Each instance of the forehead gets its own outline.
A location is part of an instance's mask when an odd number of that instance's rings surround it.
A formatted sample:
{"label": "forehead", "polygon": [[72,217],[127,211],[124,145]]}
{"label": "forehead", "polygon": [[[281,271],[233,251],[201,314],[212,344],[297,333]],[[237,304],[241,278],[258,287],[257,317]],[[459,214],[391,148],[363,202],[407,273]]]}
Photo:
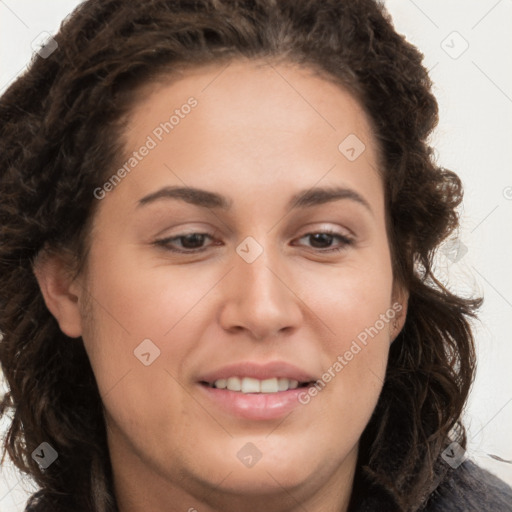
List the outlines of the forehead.
{"label": "forehead", "polygon": [[272,190],[292,195],[290,180],[300,188],[311,186],[320,180],[326,186],[342,183],[368,189],[379,184],[377,148],[368,118],[361,106],[350,93],[338,85],[318,75],[312,70],[293,65],[246,61],[235,61],[230,63],[205,66],[184,71],[178,76],[164,76],[140,89],[127,123],[124,138],[125,148],[124,163],[136,151],[151,142],[151,148],[133,171],[122,188],[140,196],[151,192],[158,186],[173,184],[215,189],[219,187],[245,193],[247,197],[267,193]]}
{"label": "forehead", "polygon": [[[242,133],[249,133],[254,138],[256,128],[266,127],[267,131],[260,131],[263,138],[268,130],[289,132],[294,125],[296,133],[306,126],[314,136],[321,132],[326,136],[333,136],[334,140],[339,139],[347,129],[352,129],[362,138],[368,139],[371,135],[369,119],[358,101],[347,90],[332,79],[327,79],[312,68],[305,68],[289,63],[275,63],[262,61],[236,60],[227,63],[211,64],[179,71],[171,75],[161,75],[157,80],[147,84],[138,90],[137,99],[133,107],[126,135],[128,144],[132,147],[141,131],[150,132],[157,122],[165,121],[191,97],[196,99],[200,108],[194,109],[194,117],[196,121],[219,127],[226,133],[234,135],[236,128],[244,125],[247,129]],[[176,139],[177,129],[172,134]]]}

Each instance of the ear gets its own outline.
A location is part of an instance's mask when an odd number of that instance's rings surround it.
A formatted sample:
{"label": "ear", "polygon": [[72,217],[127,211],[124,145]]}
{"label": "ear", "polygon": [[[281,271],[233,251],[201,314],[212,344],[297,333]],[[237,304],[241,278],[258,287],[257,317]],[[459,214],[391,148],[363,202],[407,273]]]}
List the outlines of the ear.
{"label": "ear", "polygon": [[69,337],[76,338],[82,336],[82,321],[79,308],[81,287],[72,275],[69,262],[65,262],[65,257],[53,254],[43,253],[38,255],[33,265],[33,270],[47,307],[59,324],[61,331]]}
{"label": "ear", "polygon": [[392,308],[395,312],[395,316],[392,325],[391,338],[391,342],[393,342],[402,330],[406,320],[408,307],[409,291],[401,284],[396,283],[393,285],[392,302]]}

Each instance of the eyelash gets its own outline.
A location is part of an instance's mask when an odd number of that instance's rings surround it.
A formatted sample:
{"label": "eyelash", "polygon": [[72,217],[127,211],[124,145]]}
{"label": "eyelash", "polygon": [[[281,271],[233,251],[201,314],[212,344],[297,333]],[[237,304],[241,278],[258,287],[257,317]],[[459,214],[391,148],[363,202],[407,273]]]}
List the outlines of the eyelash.
{"label": "eyelash", "polygon": [[[207,247],[202,247],[197,249],[182,250],[170,247],[170,243],[173,241],[185,238],[191,236],[204,236],[213,239],[213,237],[206,233],[194,232],[175,236],[174,237],[157,240],[153,243],[175,253],[188,254],[195,254],[203,252],[209,248]],[[325,230],[321,231],[307,233],[301,236],[299,240],[306,237],[320,234],[327,235],[337,238],[341,241],[342,246],[331,249],[317,249],[319,253],[323,254],[328,253],[337,253],[342,251],[354,244],[354,239],[331,230]]]}

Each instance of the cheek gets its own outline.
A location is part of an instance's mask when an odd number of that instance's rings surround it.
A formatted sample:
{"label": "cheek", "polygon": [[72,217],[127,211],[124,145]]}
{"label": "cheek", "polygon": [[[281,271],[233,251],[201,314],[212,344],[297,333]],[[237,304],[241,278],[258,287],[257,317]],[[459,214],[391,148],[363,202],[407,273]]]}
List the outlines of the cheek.
{"label": "cheek", "polygon": [[[162,333],[169,329],[172,324],[174,305],[169,299],[169,294],[163,297],[160,290],[139,265],[130,258],[127,249],[123,255],[105,243],[92,248],[89,257],[89,267],[95,270],[87,276],[86,285],[90,298],[92,315],[85,315],[83,339],[101,394],[112,397],[114,388],[124,388],[129,381],[152,378],[156,372],[144,371],[156,367],[164,348],[162,344]],[[129,400],[136,400],[140,390],[135,389]],[[141,356],[148,353],[151,366],[145,366],[148,356]],[[159,306],[160,301],[166,306],[167,314],[164,308]]]}
{"label": "cheek", "polygon": [[[390,259],[386,251],[368,250],[364,256],[351,258],[338,267],[327,266],[323,267],[319,265],[312,269],[303,268],[300,277],[305,302],[319,317],[329,333],[330,347],[341,350],[346,348],[346,342],[356,338],[370,328],[378,322],[377,328],[380,335],[389,335],[390,318],[394,313],[391,307],[392,283],[392,275]],[[382,315],[388,313],[383,325],[380,320]]]}
{"label": "cheek", "polygon": [[[123,416],[127,410],[152,409],[148,398],[163,400],[170,405],[167,409],[183,419],[185,409],[179,401],[181,396],[179,383],[184,383],[187,377],[183,363],[192,359],[205,325],[212,319],[212,308],[207,295],[213,284],[219,280],[225,270],[181,266],[159,265],[151,266],[137,258],[137,250],[130,254],[128,246],[122,253],[113,246],[103,243],[90,253],[90,268],[94,268],[94,273],[89,276],[87,287],[92,297],[93,316],[88,320],[83,338],[99,388],[107,409],[116,410],[118,414]],[[168,417],[157,407],[155,417],[162,416]],[[135,421],[129,414],[125,419],[129,423]]]}
{"label": "cheek", "polygon": [[91,267],[94,271],[87,284],[90,293],[94,298],[94,305],[98,316],[95,321],[103,332],[108,331],[110,335],[116,333],[125,338],[125,346],[129,345],[127,339],[133,342],[147,338],[160,339],[166,335],[187,311],[187,307],[205,293],[207,286],[195,281],[192,287],[191,282],[186,278],[187,272],[179,268],[150,267],[147,261],[139,261],[136,251],[126,247],[123,254],[103,244],[100,259],[97,254],[91,254]]}
{"label": "cheek", "polygon": [[[180,288],[179,281],[162,280],[162,273],[148,270],[120,257],[110,259],[106,257],[101,261],[91,258],[95,271],[87,283],[92,298],[91,311],[83,337],[110,426],[120,432],[143,438],[145,432],[158,432],[159,442],[168,443],[186,436],[186,432],[195,416],[201,417],[198,411],[192,410],[181,387],[183,380],[180,362],[186,361],[194,347],[192,341],[198,338],[191,323],[187,323],[187,313],[206,291],[206,286]],[[150,441],[139,439],[142,444]],[[172,424],[172,436],[169,428]]]}
{"label": "cheek", "polygon": [[392,278],[390,263],[386,252],[376,253],[365,261],[352,262],[334,272],[327,268],[315,274],[302,273],[304,289],[307,293],[307,303],[321,320],[320,328],[327,334],[323,338],[323,364],[324,372],[317,387],[303,397],[305,403],[322,394],[341,407],[333,409],[330,414],[335,417],[333,424],[353,425],[353,432],[361,431],[374,409],[384,381],[389,350],[391,329],[396,313],[391,302]]}

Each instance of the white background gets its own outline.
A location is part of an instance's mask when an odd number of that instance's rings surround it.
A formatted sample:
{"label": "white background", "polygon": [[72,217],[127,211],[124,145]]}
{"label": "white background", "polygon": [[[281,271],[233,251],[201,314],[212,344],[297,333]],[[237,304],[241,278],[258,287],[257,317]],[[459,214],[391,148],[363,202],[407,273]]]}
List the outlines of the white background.
{"label": "white background", "polygon": [[[477,376],[464,419],[469,430],[468,456],[512,485],[512,464],[497,461],[488,454],[497,455],[506,460],[512,460],[512,380],[510,376],[512,357],[511,329],[512,325],[512,150],[512,69],[510,55],[512,44],[512,0],[386,0],[386,4],[398,30],[425,53],[425,65],[430,69],[440,107],[440,124],[432,141],[437,150],[439,164],[460,174],[466,189],[460,234],[459,256],[468,250],[459,260],[452,261],[458,249],[439,254],[437,271],[442,279],[448,279],[452,288],[460,292],[482,294],[485,300],[479,320],[475,325],[479,360]],[[0,0],[0,93],[24,69],[32,56],[31,41],[43,31],[55,34],[61,21],[79,2],[75,0],[54,0],[50,3],[36,0]],[[28,491],[33,490],[27,481],[6,463],[0,470],[0,511],[17,512],[23,510]]]}

